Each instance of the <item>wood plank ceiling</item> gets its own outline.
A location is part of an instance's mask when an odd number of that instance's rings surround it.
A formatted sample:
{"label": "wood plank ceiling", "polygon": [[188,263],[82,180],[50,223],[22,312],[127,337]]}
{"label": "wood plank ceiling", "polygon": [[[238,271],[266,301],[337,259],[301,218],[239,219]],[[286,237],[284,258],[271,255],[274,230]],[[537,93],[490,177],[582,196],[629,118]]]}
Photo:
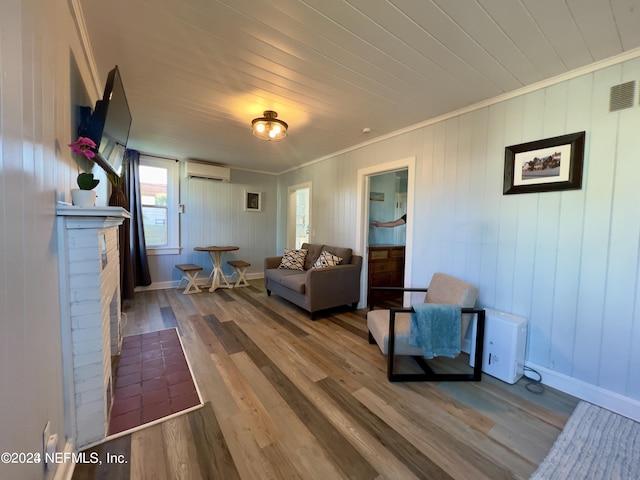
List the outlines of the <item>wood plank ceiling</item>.
{"label": "wood plank ceiling", "polygon": [[[203,160],[239,168],[277,173],[383,135],[640,47],[640,0],[272,0],[73,0],[81,8],[101,90],[108,72],[116,63],[120,68],[133,117],[129,148],[156,155]],[[281,142],[264,142],[251,136],[250,121],[267,109],[276,110],[280,118],[290,124],[289,136]]]}

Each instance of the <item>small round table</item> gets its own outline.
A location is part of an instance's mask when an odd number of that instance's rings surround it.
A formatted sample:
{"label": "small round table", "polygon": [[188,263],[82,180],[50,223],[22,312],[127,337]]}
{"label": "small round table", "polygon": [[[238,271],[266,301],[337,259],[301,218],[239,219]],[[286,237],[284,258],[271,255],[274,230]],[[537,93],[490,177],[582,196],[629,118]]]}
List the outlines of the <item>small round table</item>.
{"label": "small round table", "polygon": [[207,252],[209,254],[213,267],[213,269],[209,277],[211,281],[211,285],[208,292],[213,292],[218,288],[234,288],[228,281],[222,270],[222,264],[225,252],[239,250],[239,246],[209,246],[207,247],[194,247],[195,251]]}

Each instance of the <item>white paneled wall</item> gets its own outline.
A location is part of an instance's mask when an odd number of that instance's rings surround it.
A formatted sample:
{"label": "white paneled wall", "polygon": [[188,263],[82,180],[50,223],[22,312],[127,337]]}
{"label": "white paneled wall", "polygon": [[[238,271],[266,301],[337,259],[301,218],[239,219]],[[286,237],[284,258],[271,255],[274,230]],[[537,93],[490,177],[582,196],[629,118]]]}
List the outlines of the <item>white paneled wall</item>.
{"label": "white paneled wall", "polygon": [[[417,158],[414,210],[412,285],[427,285],[433,272],[444,271],[479,285],[481,305],[523,316],[530,320],[526,361],[573,385],[573,392],[624,398],[635,414],[640,416],[640,386],[633,368],[640,364],[640,280],[639,276],[640,206],[640,107],[637,100],[633,108],[615,113],[608,113],[609,87],[627,81],[640,79],[640,59],[635,59],[468,112],[283,175],[278,181],[281,196],[288,186],[303,181],[314,181],[313,198],[315,240],[356,247],[356,177],[358,169],[413,156]],[[587,131],[583,186],[581,190],[502,196],[505,146],[581,131]],[[279,222],[279,243],[282,247],[284,222]]]}
{"label": "white paneled wall", "polygon": [[[151,258],[153,282],[177,282],[176,263],[194,262],[209,268],[207,257],[192,250],[196,245],[235,244],[241,248],[235,255],[252,263],[250,273],[261,273],[263,257],[281,252],[286,242],[286,192],[289,185],[313,181],[313,242],[356,247],[357,169],[416,156],[413,242],[412,285],[426,285],[434,271],[446,271],[479,285],[482,305],[522,315],[530,320],[527,361],[590,392],[607,392],[640,406],[640,387],[634,367],[640,364],[640,282],[638,277],[640,240],[640,153],[640,106],[613,114],[607,113],[609,86],[640,78],[640,59],[636,59],[417,129],[277,177],[233,170],[231,184],[181,179],[181,201],[185,206],[181,227],[182,254]],[[79,102],[86,103],[76,84],[82,84],[94,101],[99,94],[88,70],[67,0],[1,0],[0,5],[0,422],[0,451],[40,452],[45,421],[60,435],[59,450],[64,446],[65,425],[62,384],[57,246],[55,240],[55,201],[68,199],[79,167],[65,146],[75,137],[73,112]],[[588,132],[583,189],[578,191],[502,196],[504,146],[582,130]],[[43,478],[42,465],[0,465],[0,478]],[[263,191],[263,212],[244,212],[244,190]]]}
{"label": "white paneled wall", "polygon": [[[47,421],[51,421],[51,432],[59,435],[59,450],[65,446],[65,423],[63,403],[58,261],[55,228],[55,208],[57,200],[70,200],[69,190],[74,187],[78,166],[66,145],[72,140],[73,111],[79,99],[73,97],[70,79],[78,70],[70,61],[72,56],[82,59],[74,25],[65,0],[3,0],[0,4],[0,338],[0,452],[42,452],[42,433]],[[17,465],[0,464],[0,478],[43,478],[42,463]]]}
{"label": "white paneled wall", "polygon": [[[180,280],[181,275],[174,265],[182,263],[195,263],[205,268],[200,277],[208,275],[211,270],[211,262],[206,252],[195,252],[193,247],[215,245],[234,245],[241,248],[237,251],[228,253],[224,260],[239,259],[252,263],[247,276],[262,274],[264,258],[275,254],[276,234],[276,227],[278,215],[277,202],[277,176],[233,170],[230,184],[199,178],[185,178],[181,167],[180,184],[180,198],[185,210],[181,217],[181,253],[177,255],[161,255],[149,257],[153,288],[162,287],[167,288]],[[244,210],[245,191],[262,192],[262,210],[258,212]],[[232,268],[225,264],[223,267],[226,274],[232,274]]]}

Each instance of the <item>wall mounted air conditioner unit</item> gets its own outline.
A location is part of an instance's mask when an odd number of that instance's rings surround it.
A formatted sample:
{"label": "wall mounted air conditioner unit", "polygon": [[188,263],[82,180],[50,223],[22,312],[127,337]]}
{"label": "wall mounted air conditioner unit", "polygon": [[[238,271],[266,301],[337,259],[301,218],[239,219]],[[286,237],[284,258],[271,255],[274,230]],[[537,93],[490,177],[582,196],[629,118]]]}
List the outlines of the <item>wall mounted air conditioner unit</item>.
{"label": "wall mounted air conditioner unit", "polygon": [[216,181],[226,182],[230,182],[231,168],[209,164],[193,162],[186,162],[186,178],[199,178],[208,179]]}

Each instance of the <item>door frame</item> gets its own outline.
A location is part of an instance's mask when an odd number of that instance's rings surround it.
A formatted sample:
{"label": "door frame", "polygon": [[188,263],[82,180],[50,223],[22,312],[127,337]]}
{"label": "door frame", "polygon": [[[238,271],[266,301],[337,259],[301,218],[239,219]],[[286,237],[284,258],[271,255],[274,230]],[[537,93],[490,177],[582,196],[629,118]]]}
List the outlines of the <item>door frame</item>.
{"label": "door frame", "polygon": [[[356,245],[363,260],[360,288],[360,301],[358,307],[362,308],[366,307],[366,303],[368,276],[368,261],[369,211],[370,177],[399,170],[407,169],[407,215],[405,249],[405,270],[403,282],[405,286],[410,284],[412,265],[412,250],[414,206],[413,204],[414,194],[416,156],[406,158],[357,170],[357,213],[356,222],[358,226],[356,234]],[[408,301],[408,295],[405,293],[405,306]]]}

